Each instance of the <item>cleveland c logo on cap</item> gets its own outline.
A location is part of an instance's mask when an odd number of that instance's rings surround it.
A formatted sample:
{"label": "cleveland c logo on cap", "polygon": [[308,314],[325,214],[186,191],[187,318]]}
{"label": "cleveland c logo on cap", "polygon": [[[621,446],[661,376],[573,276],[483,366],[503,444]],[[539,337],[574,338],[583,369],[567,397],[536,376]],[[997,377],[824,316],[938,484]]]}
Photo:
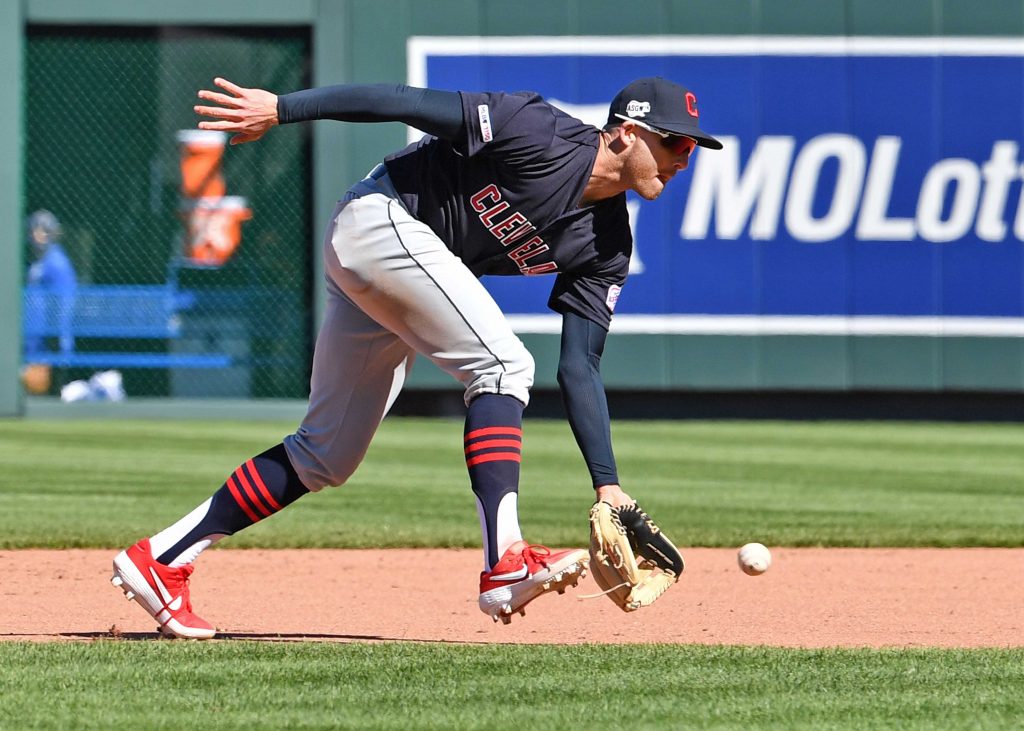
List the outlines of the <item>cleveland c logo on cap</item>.
{"label": "cleveland c logo on cap", "polygon": [[690,115],[695,118],[699,117],[699,112],[697,108],[697,100],[695,95],[691,92],[686,92],[685,97],[687,110]]}

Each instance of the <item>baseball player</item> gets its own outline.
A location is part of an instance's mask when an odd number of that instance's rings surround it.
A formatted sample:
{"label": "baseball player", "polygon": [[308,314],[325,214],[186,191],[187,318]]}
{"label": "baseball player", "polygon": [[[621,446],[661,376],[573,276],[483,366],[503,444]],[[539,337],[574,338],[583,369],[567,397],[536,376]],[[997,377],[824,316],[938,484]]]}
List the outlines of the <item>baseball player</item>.
{"label": "baseball player", "polygon": [[538,94],[453,92],[394,85],[343,85],[279,95],[217,79],[221,91],[200,90],[200,128],[233,132],[232,144],[256,141],[276,125],[327,119],[349,122],[401,121],[428,133],[421,140],[389,156],[347,192],[333,211],[323,243],[328,303],[314,352],[309,410],[296,432],[240,466],[210,498],[171,526],[117,555],[112,582],[149,611],[165,634],[196,638],[213,637],[215,628],[192,612],[187,583],[197,556],[214,542],[270,516],[308,493],[344,483],[359,465],[379,424],[398,394],[417,352],[430,359],[464,385],[467,410],[464,433],[465,458],[483,533],[484,569],[480,578],[479,609],[504,623],[539,595],[576,584],[586,570],[589,555],[582,549],[557,552],[523,541],[516,512],[524,409],[533,380],[534,361],[478,278],[482,275],[554,275],[549,306],[564,318],[558,376],[571,426],[600,500],[614,506],[633,503],[619,485],[599,364],[613,310],[626,277],[632,244],[624,193],[631,189],[647,200],[656,199],[673,176],[686,168],[695,145],[718,149],[722,144],[699,128],[696,95],[663,78],[644,78],[627,85],[612,102],[606,128],[598,130],[549,105]]}

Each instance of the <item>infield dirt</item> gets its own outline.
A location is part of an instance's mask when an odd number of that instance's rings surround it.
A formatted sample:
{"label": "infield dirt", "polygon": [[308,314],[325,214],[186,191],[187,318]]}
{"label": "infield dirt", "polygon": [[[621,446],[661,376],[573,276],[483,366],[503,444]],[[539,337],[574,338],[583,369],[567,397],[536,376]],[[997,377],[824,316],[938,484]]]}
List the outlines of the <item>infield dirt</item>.
{"label": "infield dirt", "polygon": [[[626,615],[605,598],[581,599],[600,590],[589,577],[562,596],[541,596],[508,626],[493,623],[476,607],[480,554],[475,550],[212,550],[201,556],[191,583],[195,611],[218,627],[221,639],[483,643],[625,643],[640,642],[829,647],[1018,647],[1024,645],[1024,549],[782,549],[773,549],[773,566],[764,576],[748,577],[738,570],[734,549],[684,549],[687,566],[683,579],[652,607]],[[113,550],[18,551],[0,551],[0,640],[49,640],[138,639],[157,638],[153,620],[108,583]]]}

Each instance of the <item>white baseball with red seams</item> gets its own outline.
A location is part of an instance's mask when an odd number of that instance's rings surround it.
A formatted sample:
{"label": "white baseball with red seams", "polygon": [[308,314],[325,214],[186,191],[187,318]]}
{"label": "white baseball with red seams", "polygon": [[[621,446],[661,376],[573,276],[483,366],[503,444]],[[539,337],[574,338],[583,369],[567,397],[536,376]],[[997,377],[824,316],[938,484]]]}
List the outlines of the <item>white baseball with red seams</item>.
{"label": "white baseball with red seams", "polygon": [[762,575],[771,565],[772,561],[771,554],[768,548],[762,544],[757,542],[744,544],[739,550],[737,556],[738,565],[744,573],[753,576]]}

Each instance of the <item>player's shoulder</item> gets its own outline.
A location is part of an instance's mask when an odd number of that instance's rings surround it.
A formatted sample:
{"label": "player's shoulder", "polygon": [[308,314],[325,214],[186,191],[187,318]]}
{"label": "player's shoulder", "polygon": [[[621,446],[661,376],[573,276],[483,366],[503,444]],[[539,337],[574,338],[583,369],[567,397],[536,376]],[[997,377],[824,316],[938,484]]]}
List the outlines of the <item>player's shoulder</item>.
{"label": "player's shoulder", "polygon": [[632,250],[633,238],[625,192],[611,198],[601,201],[594,205],[592,209],[593,213],[595,237],[598,251],[605,257],[623,254],[628,258]]}
{"label": "player's shoulder", "polygon": [[541,111],[554,117],[569,117],[566,113],[543,97],[538,91],[520,90],[518,91],[482,91],[478,92],[464,91],[460,92],[467,106],[475,107],[481,104],[486,104],[493,110],[503,110],[507,112],[515,112],[525,109]]}
{"label": "player's shoulder", "polygon": [[610,226],[620,227],[625,226],[628,230],[629,224],[629,216],[626,192],[622,192],[608,198],[595,202],[592,207],[595,217]]}
{"label": "player's shoulder", "polygon": [[543,98],[538,92],[525,90],[517,91],[498,91],[494,90],[474,91],[463,90],[458,93],[464,97],[473,100],[484,99],[494,101],[500,101],[520,106],[531,103],[546,103]]}

